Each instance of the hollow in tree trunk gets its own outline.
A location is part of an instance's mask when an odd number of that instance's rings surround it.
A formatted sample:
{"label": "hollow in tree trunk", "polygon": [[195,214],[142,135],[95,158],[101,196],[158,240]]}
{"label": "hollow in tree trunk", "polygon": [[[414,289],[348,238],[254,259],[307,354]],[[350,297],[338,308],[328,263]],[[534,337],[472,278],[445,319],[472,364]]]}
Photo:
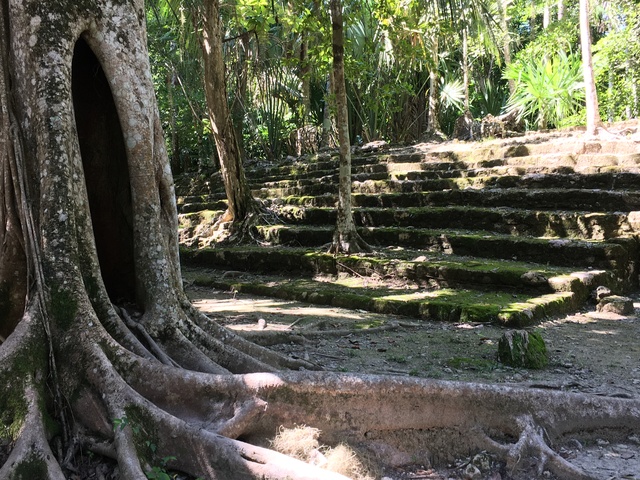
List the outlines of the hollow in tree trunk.
{"label": "hollow in tree trunk", "polygon": [[489,450],[504,458],[512,472],[526,468],[530,460],[564,478],[596,478],[578,470],[547,446],[568,436],[601,431],[604,439],[639,429],[640,401],[537,390],[404,378],[311,372],[312,365],[280,356],[240,339],[193,309],[182,289],[177,244],[177,218],[172,179],[153,92],[145,38],[143,2],[137,0],[56,1],[14,0],[0,3],[0,171],[3,175],[0,208],[0,325],[3,337],[0,346],[0,480],[23,478],[43,480],[73,478],[74,462],[88,451],[117,461],[120,479],[138,480],[165,459],[167,468],[205,479],[346,479],[265,448],[280,426],[307,425],[321,429],[323,443],[348,442],[368,451],[386,465],[445,460],[476,450]]}

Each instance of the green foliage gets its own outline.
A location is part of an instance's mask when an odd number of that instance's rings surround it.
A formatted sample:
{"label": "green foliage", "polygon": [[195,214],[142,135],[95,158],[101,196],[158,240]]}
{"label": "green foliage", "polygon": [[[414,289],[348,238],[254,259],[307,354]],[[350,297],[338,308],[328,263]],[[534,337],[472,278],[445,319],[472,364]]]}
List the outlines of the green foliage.
{"label": "green foliage", "polygon": [[[345,24],[345,65],[351,137],[367,141],[380,138],[395,142],[417,141],[426,128],[429,71],[438,70],[439,124],[447,132],[460,114],[464,88],[460,69],[464,59],[469,68],[470,110],[475,117],[501,113],[507,103],[507,79],[515,79],[519,90],[509,99],[508,108],[518,108],[533,129],[579,123],[583,115],[576,4],[568,3],[565,18],[542,29],[542,3],[519,0],[508,2],[508,33],[500,30],[502,12],[497,3],[480,0],[464,2],[409,0],[343,1]],[[236,128],[241,130],[246,156],[276,158],[285,154],[290,132],[307,125],[320,125],[331,95],[326,86],[331,66],[331,26],[327,10],[320,4],[297,1],[286,3],[264,0],[241,0],[220,5],[225,34],[224,50],[229,99]],[[196,17],[198,1],[152,0],[147,1],[149,44],[154,81],[173,167],[176,171],[210,167],[214,152],[202,84],[203,75]],[[640,74],[637,1],[617,0],[594,9],[594,48],[598,91],[603,115],[615,121],[638,114],[637,85]],[[513,64],[501,75],[503,39],[511,38]],[[462,57],[461,31],[467,32],[468,52],[466,59]]]}
{"label": "green foliage", "polygon": [[602,117],[610,121],[617,121],[637,117],[640,112],[638,78],[640,78],[640,43],[638,39],[640,32],[640,14],[631,2],[621,1],[608,5],[610,11],[602,12],[601,27],[605,32],[593,47],[593,62],[599,101]]}
{"label": "green foliage", "polygon": [[208,119],[202,80],[203,74],[200,49],[197,38],[191,31],[192,22],[186,15],[186,10],[170,0],[152,0],[147,2],[147,25],[149,54],[153,80],[168,151],[174,173],[210,166],[210,159],[215,151]]}
{"label": "green foliage", "polygon": [[161,466],[154,466],[150,471],[145,472],[146,478],[153,480],[171,480],[172,478],[176,478],[176,476],[171,476],[167,473],[166,468],[169,461],[176,460],[176,457],[172,456],[168,456],[161,459]]}
{"label": "green foliage", "polygon": [[543,57],[536,61],[532,59],[527,61],[513,63],[505,70],[505,78],[514,80],[516,84],[516,89],[514,93],[508,100],[507,111],[517,111],[520,118],[533,122],[537,128],[544,129],[550,126],[562,127],[566,125],[568,119],[582,108],[584,100],[584,89],[582,78],[581,59],[576,55],[567,55],[562,51]]}

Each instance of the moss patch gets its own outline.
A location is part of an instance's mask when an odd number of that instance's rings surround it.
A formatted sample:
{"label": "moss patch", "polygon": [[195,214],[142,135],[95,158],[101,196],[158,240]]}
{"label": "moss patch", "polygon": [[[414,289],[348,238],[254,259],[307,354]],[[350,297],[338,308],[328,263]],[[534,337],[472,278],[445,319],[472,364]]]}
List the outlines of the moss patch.
{"label": "moss patch", "polygon": [[47,467],[45,461],[39,456],[35,454],[30,454],[17,466],[10,480],[30,480],[47,478]]}
{"label": "moss patch", "polygon": [[77,313],[78,307],[77,301],[73,295],[68,290],[57,285],[54,285],[51,289],[51,312],[53,317],[56,322],[57,326],[63,329],[68,329],[74,321]]}
{"label": "moss patch", "polygon": [[547,366],[548,362],[547,352],[545,343],[541,335],[536,332],[530,332],[522,330],[514,330],[505,333],[500,339],[498,345],[498,358],[501,363],[511,366],[532,369],[541,369]]}

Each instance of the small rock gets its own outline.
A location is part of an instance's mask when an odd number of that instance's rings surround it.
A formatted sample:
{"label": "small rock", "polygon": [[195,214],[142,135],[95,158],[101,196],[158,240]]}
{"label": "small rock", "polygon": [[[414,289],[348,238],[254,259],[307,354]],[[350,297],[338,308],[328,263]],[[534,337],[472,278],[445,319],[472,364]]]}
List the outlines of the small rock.
{"label": "small rock", "polygon": [[465,468],[463,474],[463,478],[467,480],[478,480],[482,477],[482,473],[481,472],[473,463],[469,463]]}
{"label": "small rock", "polygon": [[604,312],[615,313],[621,315],[628,315],[634,313],[634,306],[631,298],[615,295],[611,295],[601,299],[596,307],[599,312]]}
{"label": "small rock", "polygon": [[593,295],[597,301],[599,301],[606,297],[610,296],[612,295],[612,291],[607,287],[603,286],[598,286],[594,292]]}
{"label": "small rock", "polygon": [[545,343],[540,334],[536,332],[529,332],[525,330],[511,330],[503,334],[498,343],[498,360],[503,364],[514,367],[521,367],[533,369],[541,369],[547,366],[548,362],[548,357]]}
{"label": "small rock", "polygon": [[536,271],[528,271],[520,277],[523,283],[534,286],[547,285],[548,281],[547,277],[541,273]]}
{"label": "small rock", "polygon": [[266,320],[262,318],[261,317],[258,321],[257,325],[258,329],[263,330],[266,328],[267,324]]}
{"label": "small rock", "polygon": [[492,458],[489,454],[485,452],[480,453],[475,455],[472,460],[471,463],[477,467],[481,472],[487,472],[491,469],[492,463]]}

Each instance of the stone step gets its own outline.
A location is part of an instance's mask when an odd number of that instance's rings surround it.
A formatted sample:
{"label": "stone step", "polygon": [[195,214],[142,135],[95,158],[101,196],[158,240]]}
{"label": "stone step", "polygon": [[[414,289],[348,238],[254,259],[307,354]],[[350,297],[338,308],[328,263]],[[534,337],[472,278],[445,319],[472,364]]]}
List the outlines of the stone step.
{"label": "stone step", "polygon": [[[353,210],[354,220],[358,226],[369,227],[403,227],[475,230],[520,236],[568,238],[603,240],[634,234],[640,227],[637,216],[622,212],[599,213],[555,210],[545,211],[522,210],[508,207],[490,208],[470,206],[450,206],[444,207],[382,208],[357,208]],[[337,213],[334,207],[302,207],[287,205],[278,208],[278,214],[285,223],[299,225],[335,225]]]}
{"label": "stone step", "polygon": [[[375,254],[361,255],[335,255],[311,249],[280,247],[234,247],[193,250],[181,248],[181,257],[184,265],[266,274],[284,274],[292,276],[346,275],[354,279],[387,282],[392,285],[409,285],[413,288],[468,288],[523,293],[536,295],[563,292],[578,292],[584,301],[596,286],[602,284],[619,292],[628,290],[629,285],[611,271],[554,266],[509,260],[483,259],[412,250],[378,249]],[[595,275],[600,283],[596,285],[577,279],[576,275],[581,278],[591,278]]]}
{"label": "stone step", "polygon": [[[368,194],[353,194],[353,205],[357,207],[374,208],[398,208],[451,206],[500,207],[514,207],[533,210],[564,210],[606,212],[632,212],[640,210],[640,192],[624,190],[619,191],[570,189],[471,189],[442,191]],[[331,194],[299,196],[290,195],[281,199],[282,204],[323,207],[335,206],[337,199],[336,195]]]}
{"label": "stone step", "polygon": [[202,269],[204,261],[200,258],[183,255],[188,269],[198,264],[198,272],[188,272],[194,285],[237,292],[382,313],[397,314],[423,319],[453,322],[477,322],[496,323],[511,327],[520,327],[532,325],[546,318],[568,313],[582,305],[598,285],[616,288],[616,284],[605,271],[575,272],[550,278],[548,283],[556,289],[550,293],[518,290],[499,290],[483,288],[435,288],[412,286],[390,288],[377,277],[360,277],[335,275],[331,277],[296,277],[291,273],[280,277],[276,273],[241,275],[226,275],[224,266],[219,270]]}
{"label": "stone step", "polygon": [[554,139],[547,136],[541,141],[536,141],[529,137],[525,137],[508,141],[498,139],[493,141],[464,143],[460,142],[443,144],[434,147],[417,145],[414,149],[427,156],[439,156],[445,158],[451,158],[461,161],[476,161],[500,159],[562,155],[578,157],[583,155],[588,156],[624,155],[637,155],[640,151],[638,143],[632,140],[622,138],[609,141],[568,138],[561,135]]}
{"label": "stone step", "polygon": [[[561,239],[523,238],[479,232],[470,233],[409,228],[361,228],[358,233],[374,248],[387,248],[400,247],[410,249],[418,249],[416,256],[433,252],[460,257],[473,257],[491,263],[485,259],[514,260],[560,266],[611,270],[623,281],[630,286],[637,284],[638,268],[636,260],[638,256],[638,244],[635,238],[616,239],[610,242],[604,242]],[[257,227],[262,238],[273,245],[279,245],[309,247],[320,247],[332,241],[333,227],[296,227],[276,225]]]}
{"label": "stone step", "polygon": [[[487,189],[547,189],[616,190],[632,191],[640,189],[640,174],[626,172],[604,173],[591,175],[569,174],[488,175],[430,178],[424,176],[424,172],[410,172],[394,177],[393,173],[390,180],[385,173],[352,175],[352,193],[359,194],[430,192],[446,190]],[[337,173],[313,179],[283,180],[252,185],[252,193],[259,198],[319,195],[337,192],[339,178]]]}

